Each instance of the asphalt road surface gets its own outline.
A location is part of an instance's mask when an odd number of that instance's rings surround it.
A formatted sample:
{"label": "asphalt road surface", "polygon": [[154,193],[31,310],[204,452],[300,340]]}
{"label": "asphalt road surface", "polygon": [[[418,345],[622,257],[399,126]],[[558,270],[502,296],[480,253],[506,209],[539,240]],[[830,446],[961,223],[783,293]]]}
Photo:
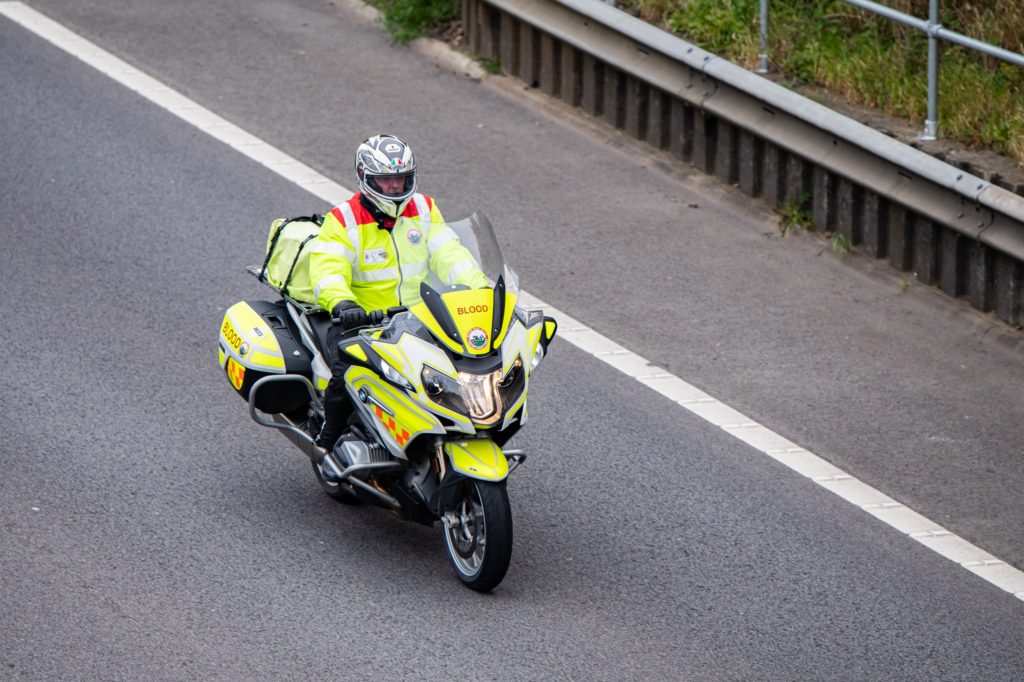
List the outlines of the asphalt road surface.
{"label": "asphalt road surface", "polygon": [[[343,507],[321,494],[305,458],[279,435],[256,426],[216,366],[216,335],[223,310],[237,300],[269,295],[243,269],[258,260],[271,219],[326,209],[322,202],[0,16],[0,174],[3,374],[0,380],[0,679],[960,679],[1017,680],[1024,674],[1024,604],[563,341],[557,341],[531,389],[530,423],[519,440],[531,457],[509,480],[517,538],[505,583],[488,596],[468,592],[452,576],[436,530],[409,524],[380,509]],[[308,0],[158,2],[37,0],[30,5],[349,188],[353,145],[373,131],[392,130],[413,142],[424,187],[452,218],[479,206],[492,217],[526,289],[1019,568],[1024,566],[1021,435],[1024,365],[1017,332],[861,259],[836,259],[816,236],[780,239],[767,208],[644,150],[502,78],[471,81],[398,46],[350,5]]]}

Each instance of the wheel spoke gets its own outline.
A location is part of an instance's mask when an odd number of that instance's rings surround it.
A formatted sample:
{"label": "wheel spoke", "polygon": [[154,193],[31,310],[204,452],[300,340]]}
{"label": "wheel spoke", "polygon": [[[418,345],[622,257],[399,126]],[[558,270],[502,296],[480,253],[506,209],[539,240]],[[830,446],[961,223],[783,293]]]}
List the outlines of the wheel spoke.
{"label": "wheel spoke", "polygon": [[512,530],[508,497],[505,488],[504,482],[494,483],[469,480],[463,480],[456,501],[444,518],[452,520],[442,530],[449,560],[460,580],[471,589],[482,592],[490,591],[501,582],[509,565],[512,545]]}
{"label": "wheel spoke", "polygon": [[479,570],[484,560],[486,541],[486,531],[485,512],[479,492],[475,484],[470,483],[466,486],[464,495],[449,517],[452,521],[445,531],[452,553],[452,558],[464,574],[471,575]]}

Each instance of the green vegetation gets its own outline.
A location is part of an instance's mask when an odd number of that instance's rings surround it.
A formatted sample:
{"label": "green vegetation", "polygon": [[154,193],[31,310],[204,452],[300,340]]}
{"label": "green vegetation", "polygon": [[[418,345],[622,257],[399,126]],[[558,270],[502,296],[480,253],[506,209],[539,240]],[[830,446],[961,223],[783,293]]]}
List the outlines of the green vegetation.
{"label": "green vegetation", "polygon": [[482,66],[488,74],[495,75],[499,74],[501,70],[501,61],[499,57],[495,57],[488,60],[481,60]]}
{"label": "green vegetation", "polygon": [[367,0],[381,12],[384,26],[396,43],[405,44],[428,33],[432,30],[456,19],[460,11],[459,0]]}
{"label": "green vegetation", "polygon": [[832,253],[840,257],[845,257],[855,250],[848,237],[844,234],[839,232],[834,232],[829,239]]}
{"label": "green vegetation", "polygon": [[[925,34],[836,0],[772,0],[770,4],[769,53],[773,67],[797,83],[818,83],[852,103],[872,107],[923,124],[927,111],[927,40]],[[975,148],[988,148],[1008,156],[1024,167],[1024,69],[940,40],[939,133]],[[758,0],[621,0],[618,6],[748,68],[756,67],[759,48]],[[940,22],[948,29],[1024,54],[1024,15],[1021,0],[944,0],[940,4]],[[927,18],[928,0],[883,0],[886,6],[920,18]]]}
{"label": "green vegetation", "polygon": [[807,207],[810,196],[806,194],[797,199],[789,199],[773,211],[777,216],[780,233],[784,237],[790,233],[799,230],[804,230],[808,232],[814,232],[816,227],[813,221],[813,217]]}

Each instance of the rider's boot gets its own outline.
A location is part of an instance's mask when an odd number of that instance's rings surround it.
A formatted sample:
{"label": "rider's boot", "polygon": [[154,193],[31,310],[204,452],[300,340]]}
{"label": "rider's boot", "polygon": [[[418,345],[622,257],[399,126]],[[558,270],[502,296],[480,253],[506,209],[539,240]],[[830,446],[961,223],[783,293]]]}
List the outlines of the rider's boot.
{"label": "rider's boot", "polygon": [[[334,386],[329,385],[324,397],[324,421],[319,434],[316,438],[316,445],[324,449],[324,459],[328,458],[337,441],[346,431],[348,420],[352,412],[352,407],[343,385],[337,391],[331,391]],[[327,466],[325,462],[321,462],[321,467],[326,478],[334,478],[333,471],[338,470],[338,466],[344,469],[346,465],[335,461],[333,466]]]}
{"label": "rider's boot", "polygon": [[344,383],[344,379],[339,379],[336,375],[331,378],[324,395],[324,421],[320,433],[316,439],[316,444],[329,451],[346,428],[348,419],[353,410]]}

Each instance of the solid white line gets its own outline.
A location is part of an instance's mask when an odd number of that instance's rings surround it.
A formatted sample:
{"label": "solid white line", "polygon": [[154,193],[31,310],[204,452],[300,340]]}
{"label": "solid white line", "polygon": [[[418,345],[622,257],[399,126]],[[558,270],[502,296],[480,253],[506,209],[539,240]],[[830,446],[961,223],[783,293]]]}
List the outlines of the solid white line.
{"label": "solid white line", "polygon": [[265,166],[326,202],[335,205],[352,195],[350,191],[318,173],[304,164],[231,123],[63,26],[20,2],[0,2],[0,13],[150,101],[253,160]]}
{"label": "solid white line", "polygon": [[754,421],[697,388],[608,339],[566,314],[523,291],[523,305],[543,309],[558,320],[561,337],[747,444],[811,480],[890,526],[1024,601],[1024,573],[1000,560],[814,454]]}
{"label": "solid white line", "polygon": [[[528,307],[541,308],[558,320],[560,336],[701,418],[821,486],[989,582],[1024,601],[1024,573],[956,535],[679,378],[607,338],[587,326],[524,291],[520,300]],[[0,2],[0,13],[163,108],[328,203],[334,205],[349,197],[352,192],[210,111],[20,2]]]}

